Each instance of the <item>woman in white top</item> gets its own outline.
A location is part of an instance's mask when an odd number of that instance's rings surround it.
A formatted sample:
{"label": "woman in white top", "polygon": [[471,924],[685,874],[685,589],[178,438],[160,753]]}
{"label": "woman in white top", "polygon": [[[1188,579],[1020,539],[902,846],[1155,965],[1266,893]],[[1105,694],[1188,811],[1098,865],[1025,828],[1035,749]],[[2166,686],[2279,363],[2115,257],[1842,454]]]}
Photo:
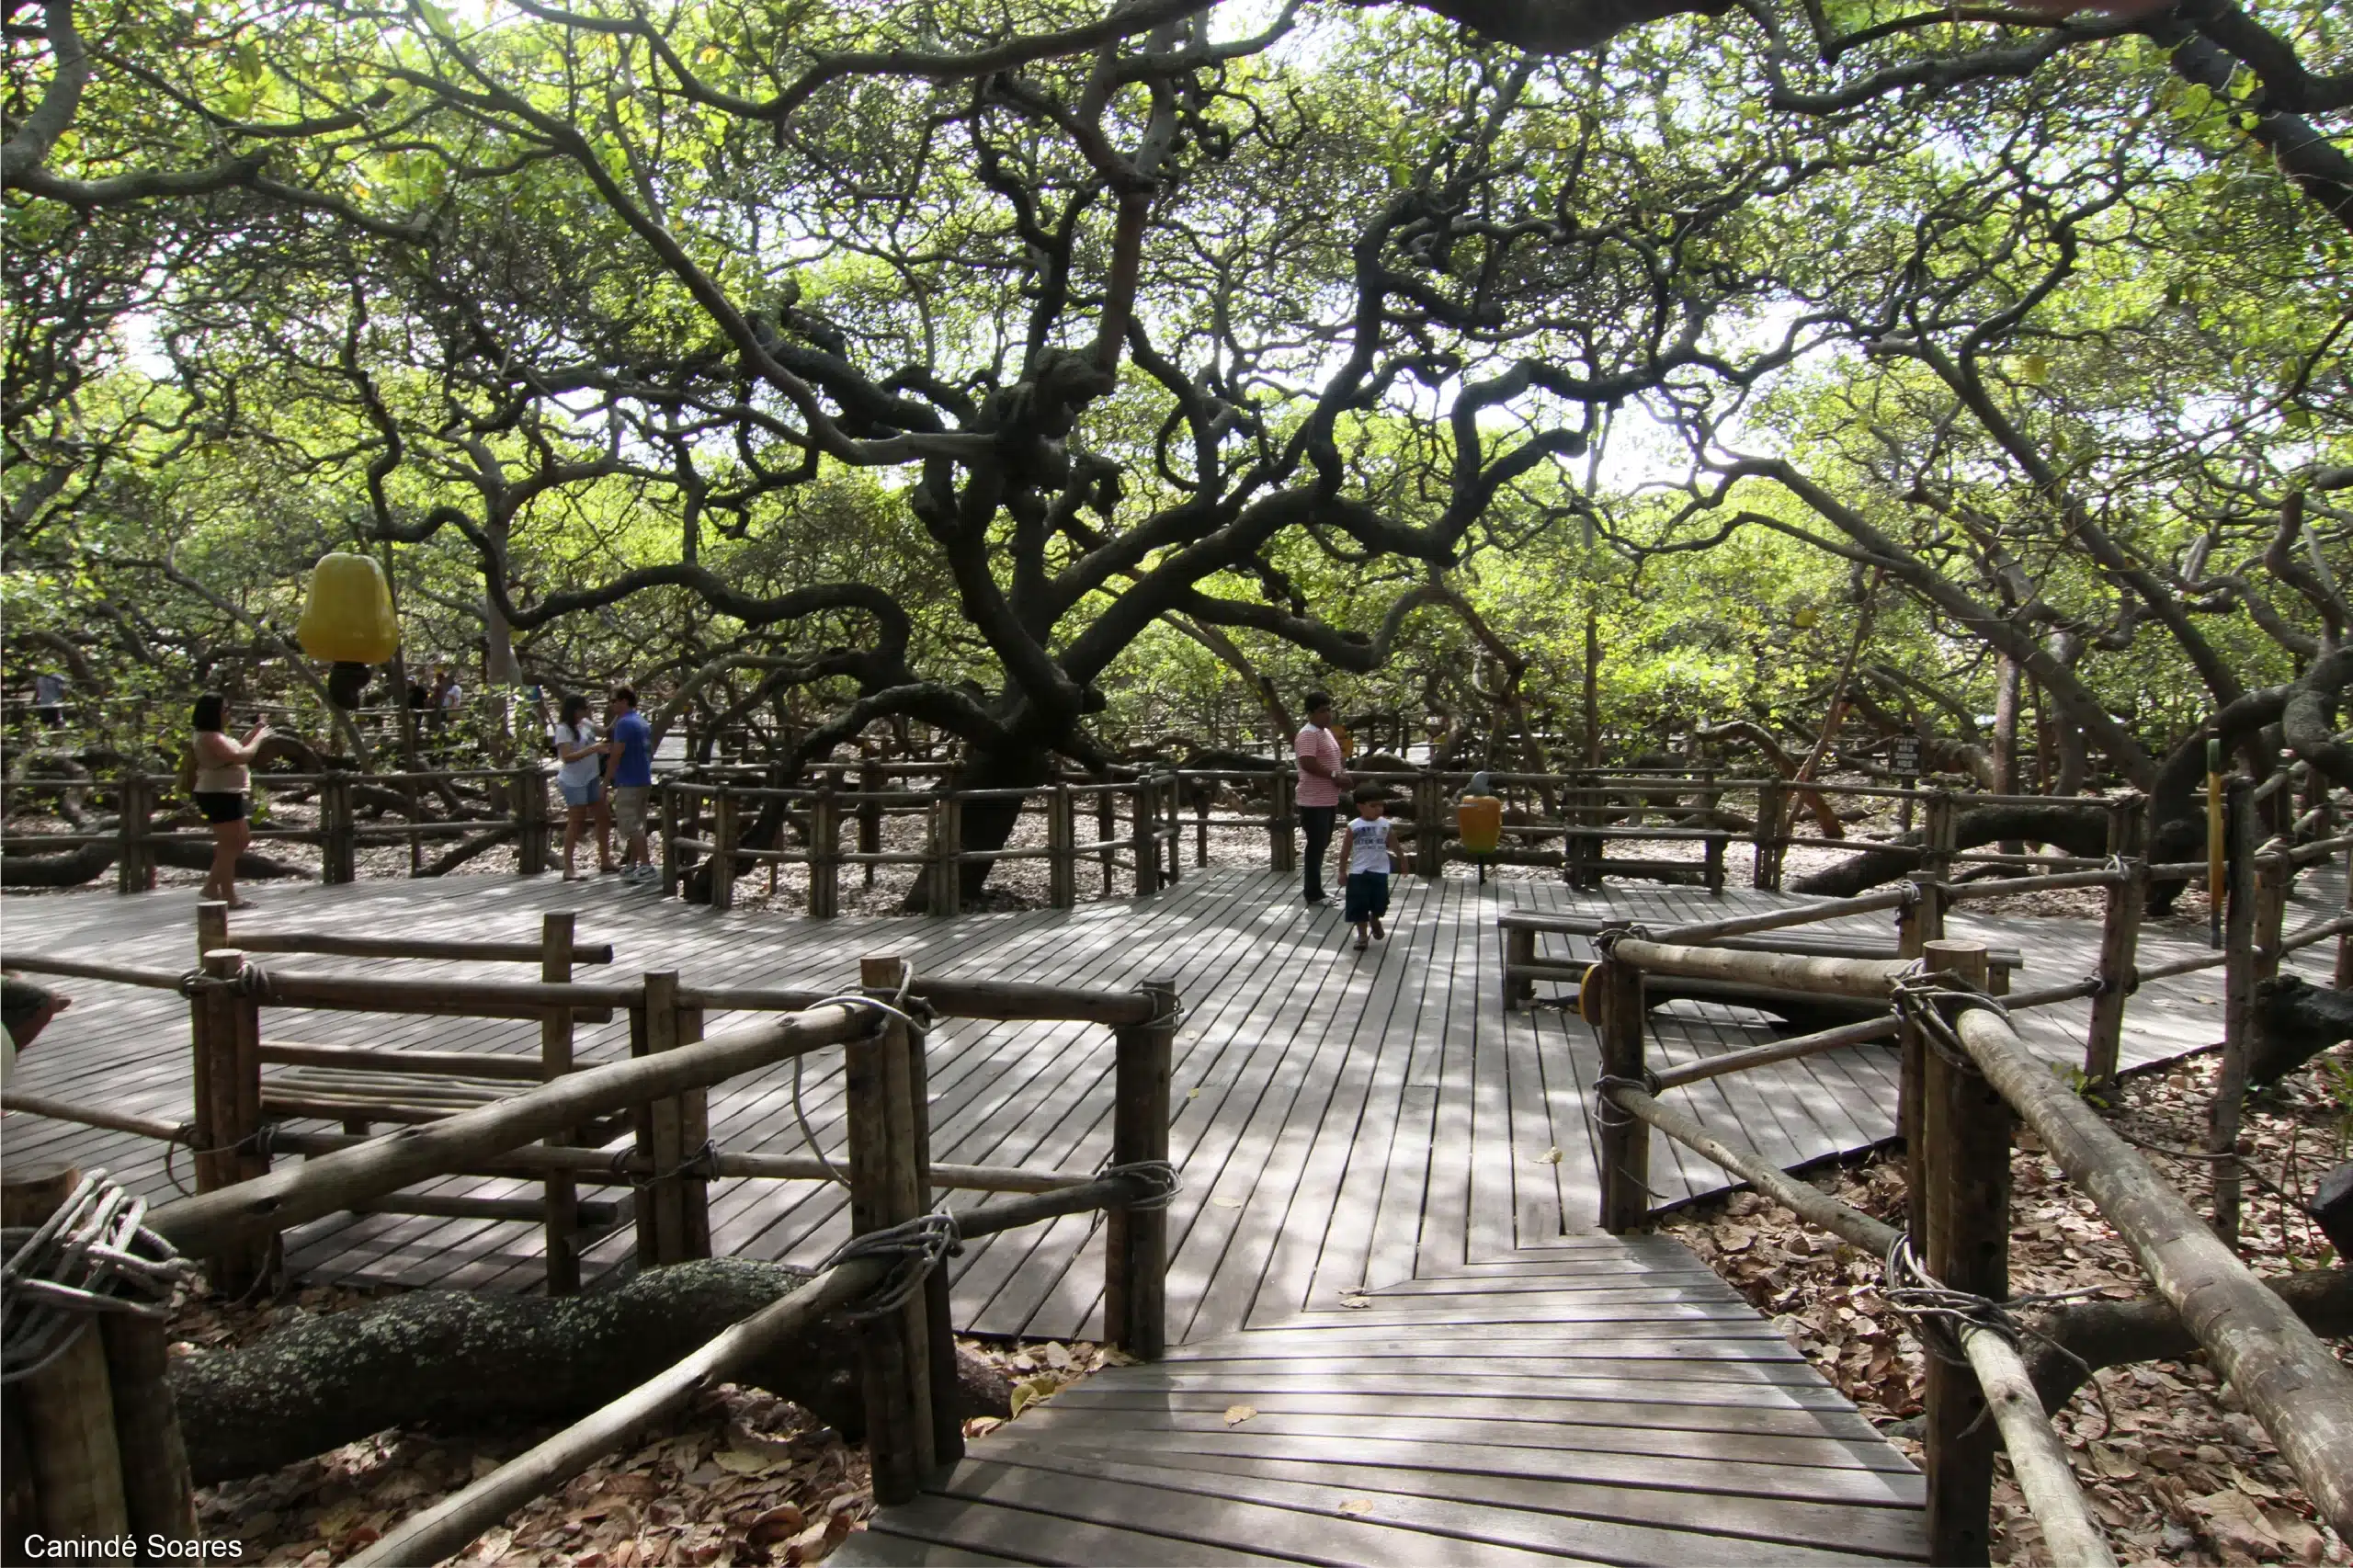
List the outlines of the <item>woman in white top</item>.
{"label": "woman in white top", "polygon": [[564,700],[553,734],[559,763],[557,783],[568,811],[563,848],[563,881],[585,880],[574,869],[574,850],[593,814],[597,833],[600,873],[615,870],[611,848],[611,822],[601,774],[603,760],[612,750],[611,742],[601,742],[589,717],[590,701],[585,696],[576,694]]}
{"label": "woman in white top", "polygon": [[233,909],[249,906],[235,894],[234,881],[237,859],[250,841],[247,817],[251,764],[271,732],[266,722],[254,725],[242,744],[231,741],[224,732],[227,716],[225,699],[218,693],[206,693],[196,701],[191,719],[191,745],[196,764],[193,800],[210,827],[215,842],[213,864],[201,890],[205,898],[225,900]]}

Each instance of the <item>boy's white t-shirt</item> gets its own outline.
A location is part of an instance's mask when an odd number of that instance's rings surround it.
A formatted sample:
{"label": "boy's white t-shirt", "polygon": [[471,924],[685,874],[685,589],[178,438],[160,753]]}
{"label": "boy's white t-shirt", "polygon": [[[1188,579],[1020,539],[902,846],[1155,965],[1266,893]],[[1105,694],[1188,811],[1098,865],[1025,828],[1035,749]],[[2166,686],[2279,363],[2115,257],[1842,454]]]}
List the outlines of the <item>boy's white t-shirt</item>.
{"label": "boy's white t-shirt", "polygon": [[1385,817],[1368,820],[1359,816],[1347,822],[1349,850],[1347,871],[1351,876],[1362,872],[1388,873],[1391,866],[1390,836],[1391,824]]}
{"label": "boy's white t-shirt", "polygon": [[[558,774],[559,783],[577,788],[595,780],[600,774],[604,759],[601,755],[592,753],[572,760],[561,761]],[[560,723],[554,727],[554,738],[559,747],[595,745],[598,739],[593,724],[585,721],[576,727]]]}

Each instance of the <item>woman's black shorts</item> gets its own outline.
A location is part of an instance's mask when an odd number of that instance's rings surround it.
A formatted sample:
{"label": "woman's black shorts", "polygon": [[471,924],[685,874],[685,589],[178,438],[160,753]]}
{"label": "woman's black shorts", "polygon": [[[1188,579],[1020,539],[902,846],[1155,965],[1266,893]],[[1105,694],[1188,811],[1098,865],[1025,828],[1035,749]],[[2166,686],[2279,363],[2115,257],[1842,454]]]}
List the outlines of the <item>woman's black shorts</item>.
{"label": "woman's black shorts", "polygon": [[247,813],[247,795],[242,791],[195,791],[192,799],[209,824],[222,824],[244,820]]}

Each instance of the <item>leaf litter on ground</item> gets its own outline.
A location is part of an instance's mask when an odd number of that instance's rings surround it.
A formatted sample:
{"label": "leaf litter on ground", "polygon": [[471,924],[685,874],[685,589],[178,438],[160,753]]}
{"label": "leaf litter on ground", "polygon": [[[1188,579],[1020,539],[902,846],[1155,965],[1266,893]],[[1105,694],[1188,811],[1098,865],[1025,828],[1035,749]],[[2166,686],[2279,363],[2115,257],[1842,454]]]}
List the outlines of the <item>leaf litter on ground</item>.
{"label": "leaf litter on ground", "polygon": [[[2120,1562],[2228,1567],[2259,1563],[2351,1564],[2353,1554],[2318,1517],[2274,1445],[2201,1357],[2105,1369],[2053,1420]],[[1879,1290],[1881,1262],[1745,1189],[1676,1210],[1659,1221],[1777,1324],[1819,1369],[1917,1462],[1922,1452],[1904,1424],[1920,1414],[1921,1351]],[[2018,1295],[2105,1287],[2120,1299],[2152,1290],[2122,1240],[2024,1128],[2013,1155],[2011,1291]],[[2323,1174],[2347,1156],[2353,1105],[2336,1087],[2353,1050],[2343,1047],[2247,1101],[2245,1134],[2251,1165],[2277,1187],[2308,1194]],[[2131,1140],[2170,1150],[2200,1148],[2218,1060],[2211,1051],[2129,1078],[2108,1096],[2107,1119]],[[2240,1253],[2258,1275],[2342,1264],[2309,1216],[2256,1183],[2247,1185]],[[1901,1226],[1905,1190],[1900,1153],[1814,1176],[1814,1184],[1846,1203]],[[1996,1471],[1995,1562],[2040,1568],[2052,1562],[2004,1458]],[[2211,1207],[2210,1162],[2146,1155],[2204,1213]],[[2353,1342],[2331,1341],[2339,1357],[2353,1362]]]}

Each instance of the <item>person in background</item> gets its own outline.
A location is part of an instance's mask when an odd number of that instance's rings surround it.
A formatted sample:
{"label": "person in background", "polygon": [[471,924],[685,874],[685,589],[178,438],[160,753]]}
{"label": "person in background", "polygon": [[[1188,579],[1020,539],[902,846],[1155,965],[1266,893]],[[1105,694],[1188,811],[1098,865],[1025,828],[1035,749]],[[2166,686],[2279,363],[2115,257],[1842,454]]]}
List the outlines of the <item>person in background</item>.
{"label": "person in background", "polygon": [[600,740],[589,717],[590,701],[586,696],[576,694],[563,700],[561,719],[552,731],[559,764],[557,784],[568,812],[563,855],[563,879],[567,881],[584,880],[574,868],[575,847],[593,819],[597,832],[600,875],[616,871],[611,842],[611,819],[602,775],[605,760],[614,749],[611,744]]}
{"label": "person in background", "polygon": [[243,743],[232,742],[224,732],[228,712],[223,696],[206,692],[193,705],[191,745],[196,764],[193,800],[211,829],[216,843],[212,868],[202,886],[203,897],[226,901],[233,909],[249,906],[236,896],[234,886],[236,860],[251,839],[247,824],[250,765],[271,733],[267,723],[256,722]]}
{"label": "person in background", "polygon": [[1392,824],[1384,815],[1390,798],[1379,782],[1358,786],[1352,794],[1358,813],[1348,824],[1336,858],[1335,875],[1342,881],[1345,892],[1343,921],[1356,928],[1355,949],[1364,951],[1371,939],[1385,939],[1383,919],[1388,908],[1391,874],[1399,863],[1392,847]]}
{"label": "person in background", "polygon": [[613,815],[624,838],[622,877],[625,882],[636,884],[654,880],[656,874],[648,858],[646,826],[652,786],[652,742],[650,725],[637,711],[635,692],[622,686],[611,691],[608,752]]}
{"label": "person in background", "polygon": [[54,1016],[71,1006],[70,999],[52,990],[13,974],[0,975],[0,1088],[5,1088],[13,1074],[17,1055],[29,1046]]}
{"label": "person in background", "polygon": [[63,702],[67,685],[65,677],[54,671],[44,671],[36,675],[34,682],[36,713],[40,723],[45,729],[60,728],[64,722]]}
{"label": "person in background", "polygon": [[1298,776],[1295,800],[1306,839],[1304,860],[1304,900],[1313,906],[1327,901],[1323,882],[1324,858],[1335,834],[1341,788],[1347,783],[1340,745],[1332,732],[1333,711],[1331,697],[1316,690],[1305,698],[1306,722],[1295,739]]}

